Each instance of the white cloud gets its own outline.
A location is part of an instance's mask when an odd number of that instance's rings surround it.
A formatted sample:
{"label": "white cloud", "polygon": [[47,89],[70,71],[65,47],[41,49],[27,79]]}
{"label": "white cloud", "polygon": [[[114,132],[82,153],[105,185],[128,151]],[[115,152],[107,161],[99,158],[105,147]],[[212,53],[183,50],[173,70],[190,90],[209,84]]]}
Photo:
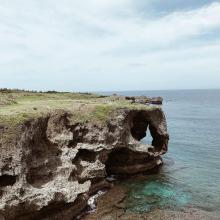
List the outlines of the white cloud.
{"label": "white cloud", "polygon": [[[211,40],[202,40],[203,35],[220,30],[220,3],[214,3],[189,11],[173,12],[165,16],[154,18],[144,17],[135,10],[135,0],[65,0],[61,1],[55,0],[22,0],[6,1],[0,0],[0,63],[1,69],[0,76],[3,80],[0,84],[1,88],[4,84],[9,86],[15,75],[22,78],[26,75],[29,83],[34,79],[36,88],[46,88],[52,86],[49,82],[52,76],[56,76],[52,80],[57,87],[62,77],[72,80],[72,87],[83,90],[86,88],[96,90],[103,89],[103,86],[108,86],[107,90],[118,89],[123,81],[124,85],[120,87],[127,90],[134,82],[132,74],[136,73],[147,84],[147,80],[155,82],[160,80],[160,76],[166,71],[170,71],[168,78],[179,68],[183,75],[188,71],[191,75],[203,63],[203,70],[217,72],[220,64],[216,61],[220,54],[220,42]],[[88,83],[87,88],[83,83],[88,77],[98,82]],[[16,87],[29,86],[24,83],[16,81],[12,84],[18,83]],[[147,72],[155,73],[155,77],[149,75],[145,78]],[[107,83],[102,76],[107,76]],[[70,87],[70,82],[66,82],[66,84]],[[118,83],[113,80],[117,77]],[[200,44],[196,43],[199,38]],[[43,86],[40,79],[44,81]]]}

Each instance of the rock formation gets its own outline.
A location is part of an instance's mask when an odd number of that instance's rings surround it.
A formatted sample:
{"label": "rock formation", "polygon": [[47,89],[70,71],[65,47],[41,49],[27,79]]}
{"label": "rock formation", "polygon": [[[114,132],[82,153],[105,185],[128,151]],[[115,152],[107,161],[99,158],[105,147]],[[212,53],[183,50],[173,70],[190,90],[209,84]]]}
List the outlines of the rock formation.
{"label": "rock formation", "polygon": [[162,105],[163,103],[163,98],[161,97],[154,97],[152,98],[144,96],[135,96],[129,97],[131,96],[126,96],[125,98],[126,100],[130,100],[134,103],[147,104],[151,104]]}
{"label": "rock formation", "polygon": [[[110,183],[105,179],[108,175],[133,174],[150,170],[162,164],[161,154],[166,153],[169,138],[167,130],[165,117],[163,111],[159,108],[137,109],[121,108],[115,110],[104,124],[95,124],[90,122],[82,123],[78,122],[74,123],[69,120],[71,114],[65,111],[59,111],[25,121],[16,127],[16,134],[11,141],[0,141],[0,219],[11,220],[72,220],[81,212],[85,209],[89,197],[100,189],[109,187]],[[152,145],[146,145],[139,141],[146,136],[146,132],[150,133],[152,137]],[[0,138],[8,132],[8,127],[0,126]]]}

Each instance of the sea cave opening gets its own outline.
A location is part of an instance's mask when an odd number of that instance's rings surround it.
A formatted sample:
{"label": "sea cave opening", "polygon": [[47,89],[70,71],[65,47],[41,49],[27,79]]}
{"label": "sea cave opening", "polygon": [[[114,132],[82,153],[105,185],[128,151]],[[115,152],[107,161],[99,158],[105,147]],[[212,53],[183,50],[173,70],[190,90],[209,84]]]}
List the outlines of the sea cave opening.
{"label": "sea cave opening", "polygon": [[149,133],[148,130],[150,127],[150,123],[147,121],[146,116],[143,112],[138,112],[140,113],[136,113],[132,118],[131,123],[131,127],[130,131],[132,136],[135,140],[141,141],[142,143],[151,145],[153,141],[153,139],[150,131]]}
{"label": "sea cave opening", "polygon": [[131,175],[136,174],[140,172],[144,172],[147,169],[149,169],[148,163],[154,159],[154,158],[149,155],[142,152],[140,152],[124,147],[120,148],[119,148],[112,150],[112,151],[108,156],[108,158],[105,164],[106,166],[106,170],[107,176],[110,176],[115,175],[118,177],[126,177],[127,175]]}

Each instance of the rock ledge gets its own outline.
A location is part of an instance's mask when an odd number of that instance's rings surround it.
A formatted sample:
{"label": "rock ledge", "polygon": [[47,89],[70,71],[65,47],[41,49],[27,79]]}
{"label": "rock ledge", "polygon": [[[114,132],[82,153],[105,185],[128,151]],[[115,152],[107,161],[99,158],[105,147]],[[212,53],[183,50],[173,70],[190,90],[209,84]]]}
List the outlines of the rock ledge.
{"label": "rock ledge", "polygon": [[[114,109],[108,120],[102,124],[95,124],[87,121],[83,123],[70,121],[71,113],[64,111],[54,112],[28,120],[19,124],[16,128],[17,135],[11,140],[6,142],[0,141],[0,147],[1,151],[0,158],[0,219],[11,220],[61,220],[71,220],[84,210],[87,205],[88,197],[101,189],[109,187],[111,185],[105,178],[111,175],[129,175],[141,172],[146,172],[162,164],[161,155],[167,152],[168,141],[169,137],[167,131],[166,120],[163,111],[159,108],[134,109],[126,108]],[[145,145],[139,141],[145,137],[148,130],[152,137],[152,145]],[[0,133],[1,139],[8,131],[7,126],[1,126]]]}

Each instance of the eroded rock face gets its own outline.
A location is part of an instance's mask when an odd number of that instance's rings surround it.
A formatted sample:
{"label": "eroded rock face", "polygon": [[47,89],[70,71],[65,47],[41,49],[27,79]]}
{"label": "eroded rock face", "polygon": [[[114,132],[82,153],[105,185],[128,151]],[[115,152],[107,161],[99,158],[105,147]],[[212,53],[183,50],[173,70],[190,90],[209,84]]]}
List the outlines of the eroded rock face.
{"label": "eroded rock face", "polygon": [[128,100],[132,101],[132,103],[148,104],[161,105],[163,104],[163,98],[161,97],[155,97],[151,98],[146,96],[126,96],[125,99]]}
{"label": "eroded rock face", "polygon": [[[82,123],[70,124],[68,114],[64,112],[54,114],[29,121],[19,127],[19,137],[11,143],[0,146],[1,150],[0,161],[0,219],[11,220],[23,220],[36,219],[50,220],[54,219],[71,220],[79,214],[86,206],[89,195],[104,187],[108,187],[110,185],[106,180],[107,175],[116,174],[134,174],[140,172],[145,172],[161,164],[162,161],[160,156],[166,152],[169,138],[167,131],[165,117],[160,107],[147,110],[135,110],[121,109],[114,112],[110,118],[105,124],[99,125],[88,123],[80,124]],[[139,142],[149,130],[153,138],[152,145],[146,145]]]}

